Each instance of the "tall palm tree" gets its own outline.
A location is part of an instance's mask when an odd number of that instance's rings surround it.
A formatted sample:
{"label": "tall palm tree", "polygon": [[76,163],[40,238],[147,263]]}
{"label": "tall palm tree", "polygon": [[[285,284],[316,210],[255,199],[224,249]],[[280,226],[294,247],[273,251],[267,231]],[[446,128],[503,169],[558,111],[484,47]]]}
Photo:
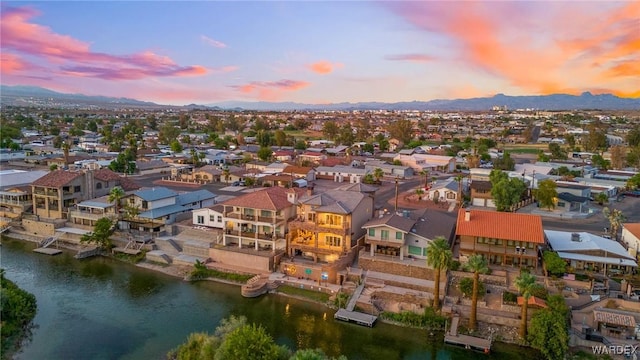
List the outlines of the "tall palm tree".
{"label": "tall palm tree", "polygon": [[224,168],[223,170],[223,174],[227,185],[228,185],[230,177],[230,172],[228,168]]}
{"label": "tall palm tree", "polygon": [[119,217],[119,213],[120,203],[121,199],[123,198],[125,194],[124,190],[121,187],[117,186],[110,190],[108,197],[108,201],[114,203],[116,216]]}
{"label": "tall palm tree", "polygon": [[621,225],[626,219],[624,215],[620,210],[616,209],[610,209],[606,206],[603,210],[603,215],[609,220],[610,226],[610,230],[612,239],[617,240],[618,229],[619,229]]}
{"label": "tall palm tree", "polygon": [[423,169],[423,170],[420,171],[420,175],[425,176],[425,181],[424,188],[426,189],[428,187],[428,183],[429,173],[428,171]]}
{"label": "tall palm tree", "polygon": [[482,255],[478,254],[473,254],[475,255],[470,256],[467,263],[465,265],[466,270],[474,273],[471,311],[469,323],[469,329],[473,331],[476,327],[477,317],[477,309],[479,280],[479,274],[488,272],[488,264],[486,259]]}
{"label": "tall palm tree", "polygon": [[433,307],[438,310],[439,307],[440,278],[442,270],[446,271],[449,267],[451,263],[453,255],[450,247],[445,238],[441,236],[437,236],[426,248],[427,257],[426,261],[427,265],[433,268],[436,272],[434,282],[434,300]]}
{"label": "tall palm tree", "polygon": [[459,175],[454,178],[454,179],[458,184],[458,191],[457,195],[458,201],[458,206],[461,207],[462,205],[462,184],[463,176],[461,175]]}
{"label": "tall palm tree", "polygon": [[538,286],[536,283],[536,277],[528,272],[522,272],[515,280],[515,286],[517,287],[523,298],[521,314],[521,323],[520,327],[519,334],[522,339],[525,339],[527,334],[527,325],[528,305],[528,301],[531,296],[534,289]]}

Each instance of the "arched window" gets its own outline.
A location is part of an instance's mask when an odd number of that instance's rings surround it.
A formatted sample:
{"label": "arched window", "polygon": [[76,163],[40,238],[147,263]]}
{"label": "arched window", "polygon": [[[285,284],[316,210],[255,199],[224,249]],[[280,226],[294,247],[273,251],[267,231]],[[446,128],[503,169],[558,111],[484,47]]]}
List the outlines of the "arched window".
{"label": "arched window", "polygon": [[102,189],[102,184],[101,182],[97,182],[96,185],[96,189]]}

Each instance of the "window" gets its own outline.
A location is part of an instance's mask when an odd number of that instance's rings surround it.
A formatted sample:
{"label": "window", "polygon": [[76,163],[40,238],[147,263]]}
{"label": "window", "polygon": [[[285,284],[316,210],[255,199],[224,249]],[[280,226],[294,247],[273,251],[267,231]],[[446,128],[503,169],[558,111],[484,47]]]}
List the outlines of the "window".
{"label": "window", "polygon": [[197,216],[197,223],[200,224],[204,224],[204,216],[199,216],[201,215]]}
{"label": "window", "polygon": [[395,234],[395,238],[398,240],[402,240],[403,238],[403,233],[401,232],[396,232]]}
{"label": "window", "polygon": [[328,246],[341,246],[341,237],[335,236],[326,236],[325,239],[325,245]]}
{"label": "window", "polygon": [[342,225],[342,216],[336,215],[327,215],[326,217],[326,221],[328,225]]}
{"label": "window", "polygon": [[217,216],[217,222],[222,223],[223,219],[222,221],[222,216],[218,215],[220,216]]}
{"label": "window", "polygon": [[135,199],[133,198],[129,198],[129,202],[131,205],[135,204]]}
{"label": "window", "polygon": [[81,192],[81,186],[75,186],[74,188],[74,192]]}
{"label": "window", "polygon": [[215,215],[210,215],[209,219],[211,222],[215,222]]}
{"label": "window", "polygon": [[422,255],[422,248],[420,247],[413,246],[409,245],[408,248],[408,250],[409,254],[416,255]]}
{"label": "window", "polygon": [[148,209],[148,202],[143,200],[142,203],[142,209]]}
{"label": "window", "polygon": [[455,199],[456,197],[456,193],[450,192],[449,191],[446,195],[446,198],[449,199]]}
{"label": "window", "polygon": [[381,230],[381,239],[384,240],[388,240],[389,238],[389,231],[387,230]]}
{"label": "window", "polygon": [[96,185],[96,189],[102,189],[102,184],[101,182],[97,182]]}
{"label": "window", "polygon": [[272,212],[268,210],[261,210],[260,215],[262,217],[270,217],[272,216]]}
{"label": "window", "polygon": [[374,228],[370,228],[368,231],[369,236],[375,237],[375,230]]}

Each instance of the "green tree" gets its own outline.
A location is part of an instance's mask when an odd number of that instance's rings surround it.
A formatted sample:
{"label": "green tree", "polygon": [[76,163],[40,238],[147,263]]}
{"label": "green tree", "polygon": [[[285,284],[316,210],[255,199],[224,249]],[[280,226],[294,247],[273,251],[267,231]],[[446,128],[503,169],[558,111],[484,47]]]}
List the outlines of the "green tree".
{"label": "green tree", "polygon": [[540,310],[532,317],[530,325],[530,333],[528,339],[532,347],[537,349],[549,360],[564,359],[569,349],[568,318],[569,311],[561,295],[551,295],[547,301],[548,308]]}
{"label": "green tree", "polygon": [[633,128],[627,133],[626,140],[627,142],[630,147],[636,147],[640,146],[640,130],[637,126]]}
{"label": "green tree", "polygon": [[274,139],[275,145],[279,146],[283,146],[288,145],[288,140],[287,136],[285,132],[281,130],[276,130],[274,134]]}
{"label": "green tree", "polygon": [[440,281],[442,271],[447,271],[451,263],[453,255],[450,247],[445,238],[441,236],[437,236],[426,248],[426,260],[427,266],[431,267],[435,271],[434,278],[434,297],[433,308],[439,309]]}
{"label": "green tree", "polygon": [[538,187],[535,191],[535,196],[540,206],[548,208],[550,210],[555,208],[556,203],[556,199],[558,195],[557,190],[557,185],[555,181],[551,179],[546,179],[538,182]]}
{"label": "green tree", "polygon": [[2,322],[2,326],[0,327],[1,349],[2,358],[11,358],[11,353],[18,349],[21,343],[22,339],[28,336],[30,331],[30,325],[37,312],[37,302],[34,295],[20,288],[10,280],[5,278],[5,273],[4,269],[0,269],[0,318]]}
{"label": "green tree", "polygon": [[544,251],[543,256],[544,266],[546,270],[547,274],[560,275],[565,273],[567,265],[565,261],[554,251]]}
{"label": "green tree", "polygon": [[346,356],[339,356],[338,358],[330,357],[325,354],[323,350],[319,349],[303,349],[296,351],[293,355],[289,360],[347,360]]}
{"label": "green tree", "polygon": [[384,171],[380,168],[375,168],[373,172],[373,176],[375,179],[377,183],[381,183],[381,181],[384,176]]}
{"label": "green tree", "polygon": [[330,120],[324,122],[322,131],[325,137],[326,137],[330,140],[335,140],[340,130],[338,126],[335,121]]}
{"label": "green tree", "polygon": [[180,135],[180,128],[176,127],[170,122],[166,122],[159,130],[158,139],[159,143],[164,144],[170,144],[174,140]]}
{"label": "green tree", "polygon": [[222,171],[223,177],[225,180],[227,185],[228,185],[230,177],[230,172],[228,168],[226,166]]}
{"label": "green tree", "polygon": [[342,145],[351,146],[355,140],[355,135],[353,131],[353,129],[350,123],[347,122],[343,124],[343,125],[340,129],[339,136],[339,140]]}
{"label": "green tree", "polygon": [[465,265],[465,269],[469,271],[474,273],[473,280],[472,301],[470,318],[469,323],[469,329],[472,331],[476,329],[477,308],[478,296],[480,280],[479,275],[488,272],[488,264],[486,259],[482,255],[478,254],[473,254],[475,255],[470,256],[467,263]]}
{"label": "green tree", "polygon": [[490,174],[490,180],[492,185],[491,192],[492,197],[496,206],[497,211],[509,211],[511,207],[520,201],[524,192],[526,189],[526,185],[520,178],[510,178],[507,174],[500,170],[492,170]]}
{"label": "green tree", "polygon": [[405,119],[402,119],[391,122],[387,127],[389,133],[391,138],[397,139],[401,141],[405,144],[409,143],[413,137],[413,125],[411,121]]}
{"label": "green tree", "polygon": [[617,145],[610,148],[610,154],[611,158],[610,162],[612,169],[624,169],[627,158],[627,148],[621,145]]}
{"label": "green tree", "polygon": [[611,162],[602,156],[598,154],[594,154],[591,158],[592,164],[596,167],[602,170],[606,170],[610,168],[611,166]]}
{"label": "green tree", "polygon": [[268,161],[271,157],[273,153],[272,149],[269,147],[262,147],[258,150],[257,154],[258,158],[264,161]]}
{"label": "green tree", "polygon": [[108,201],[114,203],[115,211],[116,216],[119,217],[120,213],[120,205],[121,199],[125,196],[125,192],[124,191],[120,186],[116,186],[110,190],[108,197]]}
{"label": "green tree", "polygon": [[494,168],[496,169],[513,171],[515,167],[515,161],[513,160],[508,152],[504,152],[504,154],[500,157],[494,160]]}
{"label": "green tree", "polygon": [[554,159],[567,159],[567,154],[558,143],[549,143],[548,147],[551,153],[551,158]]}
{"label": "green tree", "polygon": [[609,198],[607,194],[603,192],[601,192],[594,196],[595,201],[597,201],[599,205],[603,205],[609,201]]}
{"label": "green tree", "polygon": [[241,360],[279,360],[280,349],[275,343],[273,339],[266,331],[263,327],[253,324],[243,326],[233,331],[227,335],[221,345],[216,352],[215,359],[218,360],[230,359]]}
{"label": "green tree", "polygon": [[639,174],[635,174],[635,175],[628,179],[625,185],[627,189],[632,190],[634,190],[640,187],[640,172]]}
{"label": "green tree", "polygon": [[80,242],[83,243],[95,243],[99,247],[103,249],[110,249],[112,246],[111,240],[110,238],[113,233],[115,229],[114,223],[108,218],[101,218],[96,221],[93,232],[82,235]]}
{"label": "green tree", "polygon": [[620,209],[611,209],[606,206],[603,210],[603,215],[606,217],[610,224],[610,234],[613,239],[617,240],[618,236],[618,231],[622,224],[626,219],[626,218]]}
{"label": "green tree", "polygon": [[522,271],[519,276],[515,280],[515,285],[518,290],[523,298],[522,306],[521,311],[521,322],[519,332],[519,334],[522,339],[526,339],[527,333],[527,329],[528,303],[529,299],[532,295],[532,293],[537,286],[535,276],[526,271]]}
{"label": "green tree", "polygon": [[170,147],[171,151],[175,153],[181,153],[183,150],[183,148],[180,142],[176,139],[175,138],[172,142],[171,140]]}

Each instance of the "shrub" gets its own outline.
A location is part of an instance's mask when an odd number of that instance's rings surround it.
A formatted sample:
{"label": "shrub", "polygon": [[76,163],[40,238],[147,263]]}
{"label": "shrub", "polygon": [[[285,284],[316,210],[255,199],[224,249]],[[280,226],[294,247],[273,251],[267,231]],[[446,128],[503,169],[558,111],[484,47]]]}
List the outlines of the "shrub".
{"label": "shrub", "polygon": [[[459,282],[458,287],[459,289],[462,293],[465,298],[470,298],[472,297],[473,287],[473,279],[469,278],[464,278]],[[480,296],[484,295],[486,290],[483,282],[479,280],[477,294]]]}
{"label": "shrub", "polygon": [[459,261],[455,260],[451,262],[450,270],[454,271],[458,271],[460,269],[461,265],[461,263]]}
{"label": "shrub", "polygon": [[512,293],[507,291],[503,292],[503,303],[508,304],[517,304],[517,294]]}

